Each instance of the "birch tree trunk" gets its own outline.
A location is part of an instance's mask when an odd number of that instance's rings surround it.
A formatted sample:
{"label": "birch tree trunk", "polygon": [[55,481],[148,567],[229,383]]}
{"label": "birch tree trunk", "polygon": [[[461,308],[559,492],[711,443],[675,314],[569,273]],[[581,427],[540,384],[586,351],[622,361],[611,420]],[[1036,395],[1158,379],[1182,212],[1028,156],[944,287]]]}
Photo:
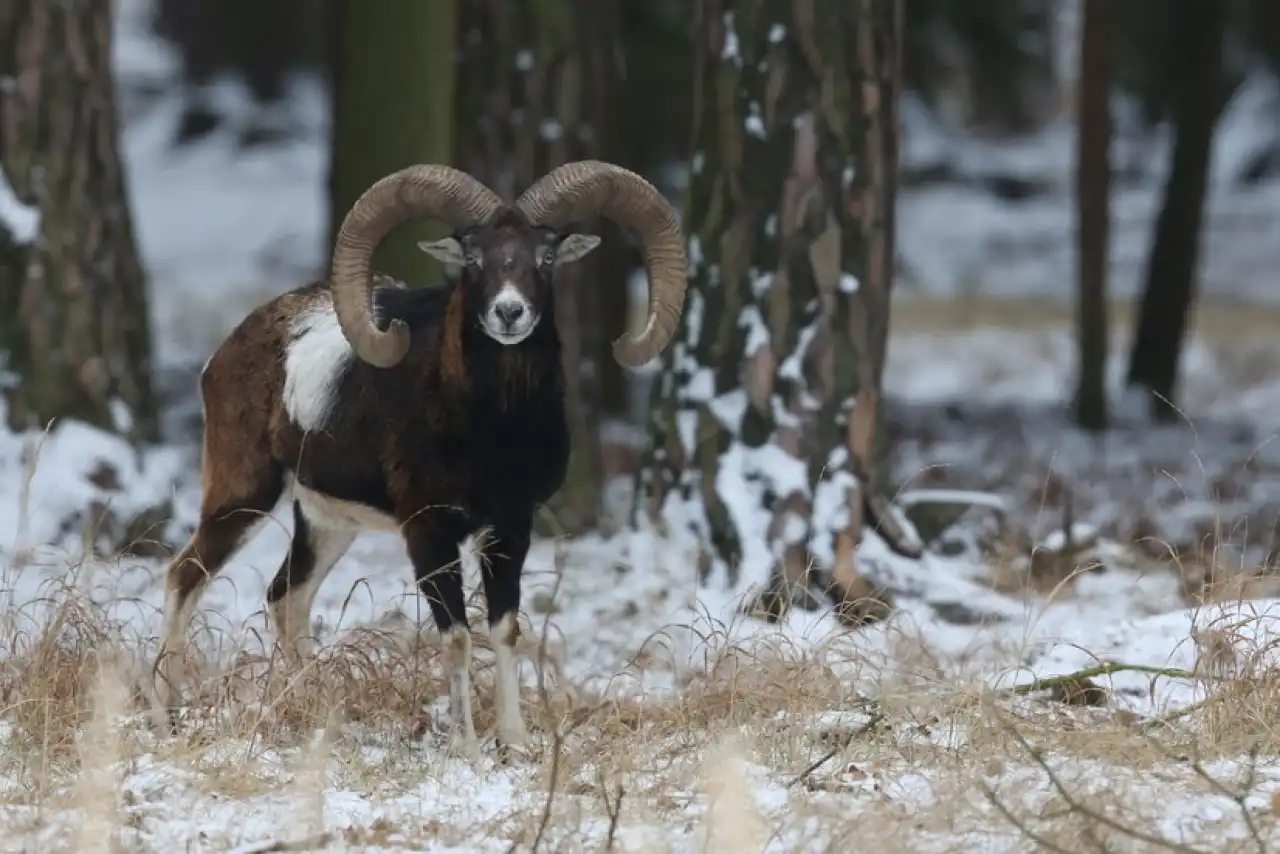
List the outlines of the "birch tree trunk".
{"label": "birch tree trunk", "polygon": [[[464,7],[457,116],[460,137],[458,165],[475,175],[506,199],[514,199],[541,174],[565,162],[589,157],[620,161],[615,138],[619,45],[617,0],[479,0]],[[538,526],[543,534],[578,533],[594,528],[602,521],[602,470],[599,403],[602,382],[624,382],[608,347],[625,316],[627,270],[639,263],[625,236],[607,222],[581,224],[604,235],[602,246],[579,262],[557,272],[556,321],[561,334],[573,452],[567,482],[548,506],[554,522],[541,517]]]}
{"label": "birch tree trunk", "polygon": [[[330,243],[349,207],[371,184],[387,174],[415,163],[451,163],[454,145],[453,121],[455,49],[457,22],[456,0],[384,3],[340,0],[334,19],[336,43],[333,94],[333,146],[330,173]],[[444,236],[444,225],[419,219],[394,230],[375,252],[375,270],[413,285],[438,283],[443,277],[438,263],[417,248],[417,242]]]}
{"label": "birch tree trunk", "polygon": [[45,427],[55,417],[73,417],[142,442],[156,438],[158,428],[151,384],[152,346],[144,272],[136,243],[118,142],[118,123],[111,61],[112,3],[96,0],[7,0],[0,4],[0,383],[11,428]]}
{"label": "birch tree trunk", "polygon": [[854,554],[870,521],[892,549],[916,557],[923,547],[876,494],[878,443],[882,431],[880,377],[886,343],[893,250],[893,179],[897,162],[895,93],[900,79],[901,6],[893,0],[699,0],[696,4],[695,139],[685,217],[692,274],[682,328],[657,387],[648,460],[637,481],[639,505],[665,523],[690,524],[705,548],[700,567],[704,576],[721,569],[736,587],[741,573],[766,584],[756,612],[775,619],[793,602],[814,609],[830,598],[840,619],[855,625],[886,615],[890,602],[858,569]]}

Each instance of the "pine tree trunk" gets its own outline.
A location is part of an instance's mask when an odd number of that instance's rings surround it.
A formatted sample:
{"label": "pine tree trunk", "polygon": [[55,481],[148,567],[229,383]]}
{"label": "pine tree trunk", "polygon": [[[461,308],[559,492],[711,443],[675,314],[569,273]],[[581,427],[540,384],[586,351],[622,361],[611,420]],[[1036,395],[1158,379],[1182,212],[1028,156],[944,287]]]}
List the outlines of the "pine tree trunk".
{"label": "pine tree trunk", "polygon": [[31,230],[0,212],[0,370],[9,423],[14,428],[44,427],[53,418],[72,417],[125,435],[137,442],[157,438],[156,408],[151,386],[151,341],[145,276],[136,244],[118,142],[118,122],[111,62],[112,4],[98,0],[6,0],[0,7],[0,81],[10,81],[0,88],[0,177],[6,178],[18,200],[39,217]]}
{"label": "pine tree trunk", "polygon": [[[619,43],[616,0],[485,0],[468,5],[463,16],[457,116],[460,131],[459,164],[506,198],[513,199],[543,173],[565,162],[589,157],[618,161],[615,137]],[[573,452],[567,482],[551,502],[538,527],[543,534],[580,533],[600,525],[603,493],[599,403],[602,384],[625,382],[608,345],[622,330],[626,300],[626,272],[639,262],[627,238],[610,224],[582,223],[583,228],[594,227],[605,237],[601,247],[579,262],[557,272],[556,321],[561,334]]]}
{"label": "pine tree trunk", "polygon": [[1080,43],[1081,57],[1081,84],[1079,91],[1077,165],[1076,169],[1078,294],[1077,312],[1079,375],[1074,409],[1076,423],[1086,430],[1099,431],[1106,429],[1108,421],[1105,373],[1108,349],[1108,323],[1106,293],[1109,248],[1110,176],[1109,150],[1111,139],[1110,105],[1109,30],[1107,19],[1110,0],[1084,0],[1084,21]]}
{"label": "pine tree trunk", "polygon": [[888,597],[878,596],[853,563],[868,509],[890,545],[909,555],[920,551],[871,492],[880,433],[880,375],[886,339],[893,254],[893,167],[896,162],[895,88],[900,77],[901,6],[893,0],[762,0],[700,0],[696,5],[695,142],[685,216],[692,274],[682,327],[656,391],[649,457],[638,479],[639,506],[664,519],[692,518],[698,538],[707,545],[701,567],[704,575],[721,568],[736,586],[740,567],[771,581],[760,603],[766,616],[776,616],[792,602],[815,608],[830,596],[843,620],[857,624],[886,614]]}
{"label": "pine tree trunk", "polygon": [[1148,259],[1145,288],[1130,358],[1127,383],[1148,390],[1152,414],[1163,421],[1179,418],[1175,398],[1178,365],[1193,300],[1213,134],[1221,105],[1223,44],[1228,14],[1227,5],[1213,0],[1189,0],[1181,10],[1178,32],[1179,60],[1170,72],[1175,75],[1173,110],[1174,137],[1172,161]]}
{"label": "pine tree trunk", "polygon": [[[352,204],[372,183],[392,172],[417,163],[452,163],[454,143],[453,123],[456,16],[456,0],[384,3],[344,0],[334,16],[337,44],[334,79],[333,151],[330,172],[330,240]],[[411,285],[439,284],[443,277],[438,263],[417,248],[418,242],[444,236],[444,225],[417,219],[393,231],[375,253],[375,270]]]}

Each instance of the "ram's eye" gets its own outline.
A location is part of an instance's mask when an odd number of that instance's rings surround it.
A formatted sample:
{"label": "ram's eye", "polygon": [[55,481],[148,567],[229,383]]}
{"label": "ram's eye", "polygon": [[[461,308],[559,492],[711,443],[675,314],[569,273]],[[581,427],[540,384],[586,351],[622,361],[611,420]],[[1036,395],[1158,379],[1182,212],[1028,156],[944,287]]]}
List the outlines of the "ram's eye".
{"label": "ram's eye", "polygon": [[540,260],[542,264],[552,264],[556,254],[554,249],[548,248],[543,252]]}
{"label": "ram's eye", "polygon": [[469,266],[479,266],[480,262],[479,256],[474,254],[468,254],[464,256],[464,263]]}

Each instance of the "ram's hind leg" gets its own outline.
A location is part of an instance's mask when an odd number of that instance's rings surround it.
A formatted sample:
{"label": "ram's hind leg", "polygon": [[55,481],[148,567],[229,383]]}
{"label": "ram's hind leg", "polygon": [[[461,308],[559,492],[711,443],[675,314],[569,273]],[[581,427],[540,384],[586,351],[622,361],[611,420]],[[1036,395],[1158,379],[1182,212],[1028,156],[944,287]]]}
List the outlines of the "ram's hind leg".
{"label": "ram's hind leg", "polygon": [[268,463],[252,473],[256,476],[236,484],[239,489],[219,492],[216,478],[207,477],[204,506],[198,526],[190,541],[174,559],[167,570],[162,639],[156,664],[156,690],[159,701],[168,710],[172,723],[182,702],[183,674],[187,631],[200,598],[210,581],[251,535],[268,517],[283,490],[283,475],[277,466]]}
{"label": "ram's hind leg", "polygon": [[356,536],[355,529],[332,527],[320,518],[310,517],[296,499],[293,504],[294,532],[289,552],[268,589],[267,597],[271,618],[286,661],[293,666],[311,654],[313,646],[309,633],[310,615],[316,594],[333,567],[349,549]]}

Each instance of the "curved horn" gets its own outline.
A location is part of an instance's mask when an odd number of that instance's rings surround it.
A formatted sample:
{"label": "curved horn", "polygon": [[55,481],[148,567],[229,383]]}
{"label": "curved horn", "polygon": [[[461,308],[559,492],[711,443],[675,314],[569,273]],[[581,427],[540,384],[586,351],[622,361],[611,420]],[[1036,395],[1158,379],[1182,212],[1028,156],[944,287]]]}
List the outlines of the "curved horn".
{"label": "curved horn", "polygon": [[516,207],[534,224],[562,228],[570,222],[600,215],[635,231],[639,236],[650,286],[649,312],[645,326],[638,335],[624,334],[613,343],[614,357],[625,367],[638,367],[658,355],[674,336],[682,310],[687,286],[687,262],[684,240],[675,210],[653,185],[639,175],[611,163],[588,160],[564,164],[546,174],[526,190],[516,202]]}
{"label": "curved horn", "polygon": [[471,175],[444,165],[413,165],[384,177],[368,188],[349,210],[338,231],[332,256],[331,279],[334,308],[341,329],[360,359],[381,368],[394,366],[404,358],[409,346],[409,329],[401,320],[393,320],[385,332],[375,324],[371,275],[372,254],[391,229],[414,217],[428,217],[443,221],[457,232],[485,220],[502,204],[498,196]]}

